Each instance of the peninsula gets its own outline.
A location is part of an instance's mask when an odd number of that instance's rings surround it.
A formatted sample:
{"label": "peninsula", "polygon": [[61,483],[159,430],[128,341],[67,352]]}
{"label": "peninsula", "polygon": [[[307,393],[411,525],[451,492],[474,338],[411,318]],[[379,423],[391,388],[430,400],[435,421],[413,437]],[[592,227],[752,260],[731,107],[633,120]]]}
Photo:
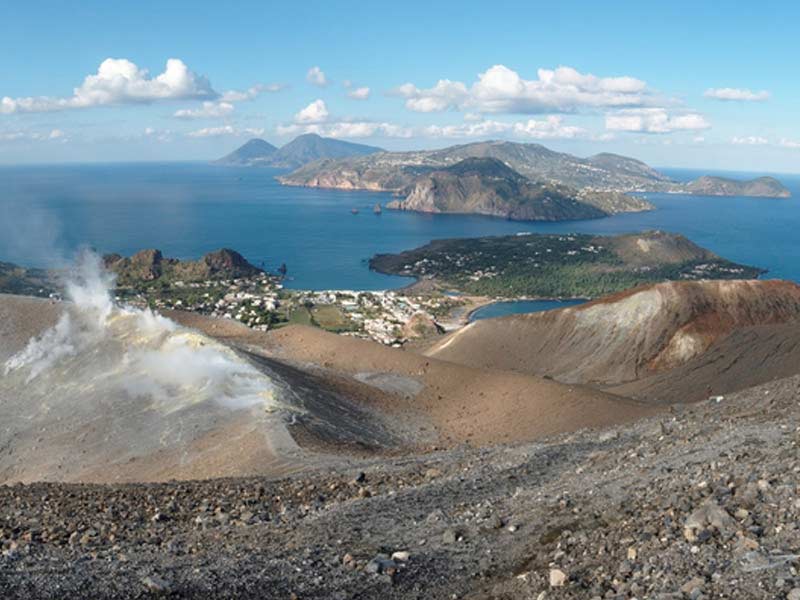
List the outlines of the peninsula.
{"label": "peninsula", "polygon": [[533,234],[465,239],[436,240],[424,246],[397,254],[379,254],[370,259],[370,268],[382,273],[416,277],[441,288],[477,295],[510,298],[528,297],[532,298],[595,297],[624,290],[639,285],[667,280],[744,279],[755,278],[764,272],[760,269],[734,263],[695,244],[683,236],[657,231],[615,236],[595,236],[583,234],[543,235]]}

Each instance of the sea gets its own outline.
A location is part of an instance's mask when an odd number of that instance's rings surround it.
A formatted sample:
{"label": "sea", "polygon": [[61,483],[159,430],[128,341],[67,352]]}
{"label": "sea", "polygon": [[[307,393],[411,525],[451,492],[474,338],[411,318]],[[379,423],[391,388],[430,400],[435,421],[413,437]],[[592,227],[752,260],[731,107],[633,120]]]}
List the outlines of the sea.
{"label": "sea", "polygon": [[[167,256],[190,260],[221,247],[235,248],[254,264],[272,270],[285,263],[288,270],[287,288],[381,290],[406,286],[410,279],[371,272],[367,262],[373,254],[397,252],[424,244],[433,239],[513,234],[522,232],[615,234],[655,229],[679,233],[729,259],[768,269],[767,277],[800,281],[800,175],[772,174],[794,193],[791,199],[644,194],[658,209],[652,212],[624,214],[603,219],[554,223],[521,222],[472,215],[436,215],[386,210],[376,215],[372,207],[392,200],[388,193],[330,190],[281,186],[274,178],[283,172],[275,169],[223,167],[197,162],[71,165],[0,166],[0,261],[40,267],[59,266],[84,245],[103,253],[129,255],[143,248],[158,248]],[[690,180],[704,173],[746,179],[765,174],[756,173],[660,169],[677,180]],[[523,307],[511,304],[502,315]]]}

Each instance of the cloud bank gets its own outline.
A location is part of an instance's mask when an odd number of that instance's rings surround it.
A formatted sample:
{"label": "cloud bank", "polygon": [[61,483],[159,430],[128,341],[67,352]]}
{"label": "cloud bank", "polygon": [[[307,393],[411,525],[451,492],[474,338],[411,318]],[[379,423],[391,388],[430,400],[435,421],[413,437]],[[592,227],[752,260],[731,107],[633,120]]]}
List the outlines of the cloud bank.
{"label": "cloud bank", "polygon": [[164,72],[151,78],[147,69],[142,69],[129,60],[108,58],[101,63],[96,74],[87,76],[79,87],[75,88],[71,97],[22,97],[18,98],[4,97],[0,100],[0,114],[45,112],[110,105],[148,103],[167,100],[192,99],[211,99],[218,96],[207,79],[191,71],[183,61],[174,58],[168,59]]}
{"label": "cloud bank", "polygon": [[606,115],[605,122],[606,130],[616,131],[663,134],[678,131],[688,131],[708,129],[711,125],[704,116],[697,113],[684,113],[672,114],[664,108],[640,108],[636,109],[625,109]]}
{"label": "cloud bank", "polygon": [[512,113],[523,114],[575,112],[584,109],[635,107],[643,106],[653,101],[653,94],[648,90],[645,82],[629,76],[615,77],[600,77],[590,74],[584,74],[571,67],[562,66],[555,69],[538,69],[537,79],[526,80],[515,71],[503,65],[495,65],[478,75],[478,79],[469,87],[463,82],[440,79],[432,88],[422,89],[411,83],[406,83],[392,91],[396,95],[404,98],[407,109],[418,112],[439,112],[447,110],[466,110],[487,113]]}
{"label": "cloud bank", "polygon": [[770,97],[770,93],[765,90],[755,92],[745,88],[710,88],[703,93],[704,97],[722,101],[760,102],[767,101]]}

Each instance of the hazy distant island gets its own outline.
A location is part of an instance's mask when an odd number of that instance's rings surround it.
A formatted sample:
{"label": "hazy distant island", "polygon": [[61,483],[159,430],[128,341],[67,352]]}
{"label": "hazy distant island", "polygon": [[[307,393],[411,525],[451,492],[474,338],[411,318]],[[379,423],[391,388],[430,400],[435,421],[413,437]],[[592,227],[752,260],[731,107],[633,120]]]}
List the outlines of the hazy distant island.
{"label": "hazy distant island", "polygon": [[791,192],[776,179],[772,177],[761,177],[750,180],[737,180],[723,177],[703,176],[687,184],[687,189],[691,194],[709,196],[745,196],[754,197],[787,198],[791,197]]}
{"label": "hazy distant island", "polygon": [[284,185],[391,192],[399,197],[387,207],[413,211],[481,214],[517,220],[544,220],[555,221],[595,218],[621,213],[655,209],[649,201],[631,194],[649,192],[660,192],[719,196],[790,197],[790,191],[774,178],[768,177],[740,181],[721,177],[704,176],[688,183],[676,181],[639,160],[610,153],[603,153],[584,158],[553,151],[539,144],[496,141],[470,143],[437,150],[388,152],[379,148],[306,133],[279,149],[263,140],[255,139],[216,162],[223,165],[284,167],[295,170],[277,178]]}
{"label": "hazy distant island", "polygon": [[285,145],[279,148],[261,139],[251,139],[242,146],[214,163],[226,166],[254,166],[295,169],[314,161],[325,158],[334,159],[365,155],[384,151],[380,148],[331,138],[324,138],[315,134],[305,134],[299,136]]}
{"label": "hazy distant island", "polygon": [[751,279],[765,272],[761,269],[735,263],[721,257],[680,235],[656,231],[610,237],[581,234],[548,235],[530,234],[460,239],[436,240],[422,247],[396,254],[379,254],[370,259],[370,268],[382,273],[415,277],[437,287],[477,295],[510,298],[524,297],[537,298],[596,297],[624,290],[641,284],[672,280],[726,279]]}

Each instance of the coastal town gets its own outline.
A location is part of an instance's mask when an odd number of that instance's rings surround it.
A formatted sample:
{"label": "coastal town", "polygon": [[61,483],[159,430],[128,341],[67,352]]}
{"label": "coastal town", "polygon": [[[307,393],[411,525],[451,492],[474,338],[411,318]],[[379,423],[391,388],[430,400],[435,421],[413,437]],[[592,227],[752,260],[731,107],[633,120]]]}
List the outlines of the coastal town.
{"label": "coastal town", "polygon": [[442,333],[454,327],[461,309],[468,304],[466,300],[438,293],[408,295],[400,291],[365,291],[343,290],[307,291],[286,289],[281,277],[264,273],[249,277],[188,282],[179,280],[156,286],[128,288],[118,287],[116,294],[116,300],[142,307],[146,306],[156,310],[173,309],[195,312],[214,317],[235,320],[251,328],[264,331],[292,324],[315,326],[336,333],[375,340],[386,345],[398,347],[409,341]]}

